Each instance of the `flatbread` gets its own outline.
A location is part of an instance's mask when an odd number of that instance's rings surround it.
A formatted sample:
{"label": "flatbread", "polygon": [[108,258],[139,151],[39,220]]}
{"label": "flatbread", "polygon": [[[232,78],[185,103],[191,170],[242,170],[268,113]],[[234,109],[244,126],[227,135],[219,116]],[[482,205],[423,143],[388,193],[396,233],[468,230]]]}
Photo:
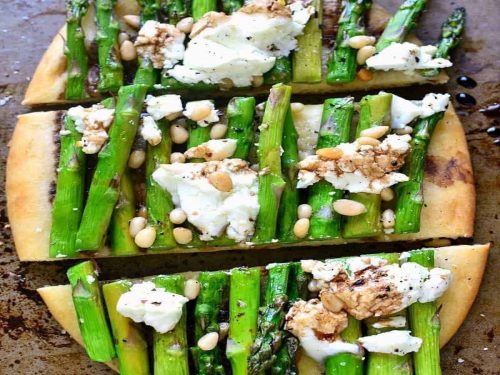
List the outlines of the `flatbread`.
{"label": "flatbread", "polygon": [[[49,257],[49,240],[51,224],[51,202],[56,176],[59,125],[57,120],[58,112],[37,112],[20,116],[11,142],[7,166],[7,182],[6,186],[9,217],[18,255],[21,261],[54,260]],[[377,242],[419,240],[425,239],[471,237],[473,233],[473,227],[475,212],[475,190],[471,163],[462,126],[451,105],[443,119],[437,126],[429,147],[427,169],[425,174],[424,189],[425,204],[422,211],[421,230],[417,233],[397,235],[385,235],[375,238],[360,240],[351,240],[339,239],[327,241],[304,241],[286,246],[313,246],[354,242]],[[201,252],[249,248],[245,245],[235,245],[228,247],[180,248],[165,250],[169,253]],[[94,255],[100,257],[110,256],[109,249],[103,249]],[[277,248],[284,246],[279,244],[269,244],[260,247]]]}
{"label": "flatbread", "polygon": [[[39,64],[28,87],[22,104],[32,106],[67,103],[76,102],[66,100],[64,96],[67,79],[66,66],[66,57],[64,53],[66,34],[66,26],[63,26],[54,38]],[[413,74],[408,74],[404,72],[392,71],[387,72],[375,71],[373,79],[369,81],[362,81],[357,79],[350,83],[330,85],[325,82],[315,84],[291,83],[294,94],[320,94],[392,88],[423,84],[445,84],[449,78],[443,69],[436,77],[424,77],[417,72]],[[259,88],[222,91],[206,92],[205,96],[227,97],[236,95],[256,95],[268,93],[269,87],[264,86]],[[374,5],[370,13],[368,29],[377,30],[386,23],[390,16],[382,7]],[[121,24],[123,24],[121,16],[129,14],[139,14],[140,9],[134,0],[118,0],[116,7],[116,13]],[[323,63],[324,69],[330,53],[328,49],[324,48],[323,53]],[[410,34],[407,40],[420,45],[420,41]],[[184,90],[178,93],[187,96],[194,94]],[[89,101],[96,101],[101,100],[99,96],[86,99]],[[93,29],[89,32],[96,33]]]}
{"label": "flatbread", "polygon": [[[435,266],[450,269],[452,273],[452,282],[445,295],[438,300],[438,304],[443,305],[440,312],[441,326],[441,348],[445,345],[457,331],[465,319],[471,306],[475,299],[480,285],[487,261],[490,244],[484,245],[465,245],[444,247],[436,250],[435,257]],[[38,291],[54,318],[70,336],[82,346],[82,341],[71,296],[71,287],[68,285],[42,287]],[[318,364],[308,357],[302,354],[299,358],[299,374],[310,375],[321,374]],[[106,363],[116,371],[116,363]]]}

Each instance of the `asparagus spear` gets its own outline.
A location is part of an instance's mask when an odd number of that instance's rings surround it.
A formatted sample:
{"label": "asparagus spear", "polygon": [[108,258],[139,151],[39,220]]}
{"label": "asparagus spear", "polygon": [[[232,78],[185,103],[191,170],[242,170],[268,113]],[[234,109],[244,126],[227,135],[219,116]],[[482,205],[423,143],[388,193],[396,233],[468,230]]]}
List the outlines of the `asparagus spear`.
{"label": "asparagus spear", "polygon": [[76,130],[74,121],[69,116],[65,116],[64,121],[64,130],[69,134],[61,134],[60,143],[61,141],[57,181],[56,185],[57,187],[52,210],[52,223],[49,252],[50,257],[70,257],[76,255],[75,241],[78,228],[82,214],[84,194],[84,187],[86,164],[85,154],[83,153],[82,149],[76,146],[76,142],[81,139],[81,134]]}
{"label": "asparagus spear", "polygon": [[444,112],[439,112],[418,121],[414,128],[414,135],[411,141],[411,150],[409,155],[407,156],[403,172],[408,175],[409,181],[398,184],[395,189],[397,196],[395,214],[396,220],[394,229],[395,233],[412,233],[420,231],[420,221],[421,211],[424,203],[422,192],[424,176],[425,159],[430,141],[437,124],[444,117]]}
{"label": "asparagus spear", "polygon": [[[182,317],[173,330],[162,334],[155,331],[153,336],[154,375],[169,375],[173,374],[180,375],[189,375],[186,323],[186,307],[184,307]],[[183,295],[184,285],[184,277],[180,275],[171,275],[167,276],[156,276],[153,281],[157,287],[162,288],[169,292]]]}
{"label": "asparagus spear", "polygon": [[146,160],[146,205],[149,225],[153,226],[156,231],[156,239],[150,249],[155,250],[160,249],[165,250],[176,246],[176,242],[173,236],[173,226],[169,218],[169,214],[173,209],[173,203],[170,195],[166,190],[162,189],[152,177],[153,173],[159,164],[170,163],[171,145],[171,141],[169,133],[169,123],[165,120],[161,120],[156,123],[162,132],[162,140],[157,146],[147,145]]}
{"label": "asparagus spear", "polygon": [[276,359],[276,353],[279,349],[281,345],[283,333],[283,327],[288,298],[287,293],[288,280],[290,271],[290,263],[274,265],[268,269],[268,278],[265,293],[264,304],[259,310],[258,328],[256,337],[252,346],[250,356],[248,362],[248,375],[257,375],[271,368]]}
{"label": "asparagus spear", "polygon": [[[341,224],[341,219],[339,214],[334,211],[332,205],[335,200],[342,198],[343,191],[334,189],[331,184],[323,180],[315,184],[310,188],[309,197],[309,203],[314,211],[310,221],[310,228],[309,235],[311,239],[320,239],[335,238],[340,236]],[[318,140],[317,149],[335,147],[341,143],[348,142],[351,124],[354,111],[354,99],[350,97],[334,99],[327,99],[324,103],[321,126]]]}
{"label": "asparagus spear", "polygon": [[[422,345],[419,351],[413,354],[415,373],[424,375],[428,374],[441,375],[440,360],[440,331],[439,310],[436,302],[421,303],[417,302],[408,307],[410,325],[413,335],[422,339]],[[417,263],[425,267],[430,268],[434,266],[434,249],[424,249],[410,252],[410,256],[408,261]]]}
{"label": "asparagus spear", "polygon": [[230,323],[228,340],[227,344],[226,355],[230,362],[233,375],[246,375],[247,371],[248,359],[257,329],[258,312],[260,297],[260,280],[261,272],[259,268],[239,268],[232,270],[230,278]]}
{"label": "asparagus spear", "polygon": [[169,23],[175,24],[182,19],[189,16],[189,1],[179,0],[171,0],[173,1],[168,1],[166,5],[167,9],[168,19]]}
{"label": "asparagus spear", "polygon": [[[350,238],[369,237],[377,235],[381,232],[380,217],[380,205],[381,201],[380,194],[360,193],[351,193],[350,199],[362,203],[366,208],[366,212],[356,216],[347,217],[344,232],[344,238]],[[376,95],[369,95],[364,97],[360,103],[361,108],[360,113],[360,117],[356,132],[356,139],[360,136],[361,131],[374,126],[387,125],[390,120],[390,114],[392,99],[392,94],[384,93]]]}
{"label": "asparagus spear", "polygon": [[179,92],[183,90],[186,91],[195,91],[199,92],[206,91],[214,91],[218,89],[218,85],[206,83],[202,81],[195,83],[187,83],[181,82],[172,77],[168,75],[168,73],[164,70],[161,77],[161,82],[162,88],[168,92],[173,92],[171,91]]}
{"label": "asparagus spear", "polygon": [[[351,353],[341,353],[327,358],[326,357],[325,364],[326,375],[363,375],[363,361],[362,356]],[[341,337],[344,342],[351,343],[356,343],[361,334],[361,322],[348,315],[348,326],[341,332]]]}
{"label": "asparagus spear", "polygon": [[97,164],[90,188],[86,205],[77,235],[76,246],[78,251],[96,251],[101,247],[114,207],[119,197],[119,187],[121,177],[125,169],[131,148],[137,129],[139,117],[147,87],[142,85],[123,86],[119,91],[114,120],[110,132],[110,139],[107,145],[99,152]]}
{"label": "asparagus spear", "polygon": [[382,34],[376,44],[376,52],[379,52],[390,45],[392,43],[400,43],[404,41],[408,33],[415,28],[419,16],[423,11],[428,0],[405,0],[396,13],[392,16]]}
{"label": "asparagus spear", "polygon": [[159,0],[138,0],[139,5],[141,8],[140,16],[141,20],[141,23],[144,23],[149,20],[157,20],[158,18],[158,12],[159,14],[161,8],[161,4]]}
{"label": "asparagus spear", "polygon": [[283,84],[277,84],[272,87],[265,109],[262,122],[258,149],[259,165],[261,173],[259,180],[259,192],[258,197],[260,208],[257,220],[255,237],[257,242],[267,242],[275,238],[278,212],[281,194],[285,186],[281,171],[281,166],[280,147],[283,135],[283,131],[286,115],[290,105],[291,87]]}
{"label": "asparagus spear", "polygon": [[363,16],[368,11],[372,4],[372,0],[342,0],[343,10],[338,22],[338,30],[334,49],[328,64],[327,82],[331,84],[340,83],[344,83],[353,81],[356,75],[356,70],[357,64],[356,59],[357,51],[349,46],[349,38],[363,34],[364,30],[363,23]]}
{"label": "asparagus spear", "polygon": [[298,239],[294,233],[294,226],[297,219],[297,210],[299,203],[299,193],[297,189],[297,164],[299,161],[297,140],[298,136],[292,116],[290,107],[285,118],[282,143],[283,147],[283,153],[281,157],[282,161],[282,168],[285,181],[285,185],[280,202],[278,217],[278,235],[281,242],[292,242]]}
{"label": "asparagus spear", "polygon": [[224,13],[226,14],[230,14],[236,11],[243,6],[244,1],[242,0],[222,0],[222,8]]}
{"label": "asparagus spear", "polygon": [[110,225],[110,234],[111,248],[113,255],[126,255],[138,253],[139,249],[129,231],[129,222],[135,215],[136,208],[134,187],[130,171],[126,170],[122,176],[120,183],[119,199],[114,209]]}
{"label": "asparagus spear", "polygon": [[292,63],[293,67],[293,82],[297,82],[314,83],[321,82],[322,76],[322,32],[321,28],[322,18],[322,10],[323,4],[322,0],[314,0],[312,3],[315,9],[315,14],[312,15],[305,27],[303,33],[297,37],[297,47],[293,53]]}
{"label": "asparagus spear", "polygon": [[69,0],[67,3],[67,23],[66,46],[65,52],[67,63],[67,69],[68,79],[65,91],[65,98],[69,100],[82,99],[86,97],[86,81],[88,70],[88,58],[84,41],[85,36],[82,27],[82,18],[87,12],[89,4],[89,0]]}
{"label": "asparagus spear", "polygon": [[[194,313],[195,319],[195,340],[197,341],[206,334],[212,332],[219,332],[219,316],[224,300],[224,295],[228,286],[229,277],[226,272],[219,271],[215,272],[201,272],[198,279],[201,285],[201,290],[197,299]],[[197,346],[191,348],[195,366],[198,374],[223,374],[225,373],[222,361],[220,348],[218,347],[209,351],[203,351]]]}
{"label": "asparagus spear", "polygon": [[119,26],[113,15],[113,8],[117,0],[96,0],[96,16],[98,31],[96,39],[98,48],[99,74],[99,81],[98,88],[100,92],[116,92],[123,84],[123,67],[119,58],[118,34],[119,30]]}
{"label": "asparagus spear", "polygon": [[199,20],[200,19],[208,12],[217,10],[217,1],[215,0],[193,0],[192,3],[192,15],[195,21]]}
{"label": "asparagus spear", "polygon": [[87,353],[92,360],[100,362],[104,362],[112,360],[115,356],[115,352],[113,342],[106,318],[101,293],[98,282],[96,269],[91,261],[85,261],[69,268],[67,274],[72,290],[72,297],[78,320],[80,331]]}
{"label": "asparagus spear", "polygon": [[272,85],[280,83],[289,83],[292,79],[292,64],[290,58],[286,56],[277,58],[274,65],[272,69],[267,72],[263,75],[264,80],[264,84],[268,85]]}
{"label": "asparagus spear", "polygon": [[[437,58],[442,58],[449,59],[450,51],[459,44],[465,26],[466,16],[466,12],[465,8],[456,8],[443,24],[442,27],[440,40],[437,47],[437,51],[434,57]],[[439,73],[439,69],[429,69],[421,71],[421,74],[427,77],[435,76]]]}
{"label": "asparagus spear", "polygon": [[237,146],[232,158],[247,159],[253,142],[254,133],[253,130],[253,123],[255,108],[255,97],[236,97],[231,99],[227,107],[228,130],[226,138],[237,139]]}
{"label": "asparagus spear", "polygon": [[130,319],[123,316],[116,310],[116,307],[121,295],[127,292],[130,288],[132,284],[128,281],[119,281],[103,285],[103,293],[107,309],[114,340],[119,366],[119,371],[121,375],[149,375],[149,363],[146,338],[141,329],[141,327]]}

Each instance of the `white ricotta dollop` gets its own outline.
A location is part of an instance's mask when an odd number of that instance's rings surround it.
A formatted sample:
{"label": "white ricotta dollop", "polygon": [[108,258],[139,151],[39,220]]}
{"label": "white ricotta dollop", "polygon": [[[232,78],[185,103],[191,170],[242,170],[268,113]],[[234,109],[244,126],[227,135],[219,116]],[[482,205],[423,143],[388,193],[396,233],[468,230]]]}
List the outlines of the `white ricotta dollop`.
{"label": "white ricotta dollop", "polygon": [[[247,162],[239,159],[228,159],[221,161],[214,161],[203,163],[194,163],[184,164],[178,163],[161,165],[153,174],[154,180],[171,194],[173,202],[177,208],[181,208],[186,212],[188,221],[201,231],[201,240],[207,241],[219,236],[225,231],[229,238],[239,241],[246,241],[254,233],[256,217],[259,211],[258,194],[258,176],[256,172],[250,169]],[[208,175],[212,171],[223,171],[228,173],[231,178],[233,186],[232,190],[228,192],[223,192],[215,188],[208,180]]]}
{"label": "white ricotta dollop", "polygon": [[299,338],[301,346],[305,351],[309,357],[322,364],[326,358],[342,353],[348,353],[359,354],[360,352],[359,346],[355,344],[347,343],[339,339],[332,342],[318,339],[312,329],[304,329],[304,333]]}
{"label": "white ricotta dollop", "polygon": [[189,159],[194,158],[202,158],[208,161],[214,161],[216,160],[221,161],[232,156],[236,150],[237,144],[237,140],[233,139],[213,139],[196,146],[189,149],[184,153],[185,157]]}
{"label": "white ricotta dollop", "polygon": [[[286,8],[282,7],[281,11],[275,11],[255,1],[248,4],[238,11],[228,16],[211,13],[206,14],[199,22],[206,26],[199,31],[200,27],[196,23],[192,29],[197,31],[196,35],[191,34],[192,38],[187,46],[182,64],[177,65],[172,69],[168,71],[169,75],[182,82],[189,83],[203,82],[215,84],[221,83],[223,79],[230,79],[236,87],[246,87],[251,85],[253,76],[261,76],[273,67],[277,57],[288,56],[297,45],[296,36],[300,35],[308,19],[307,11],[299,9],[300,4],[295,5],[292,12]],[[275,3],[272,7],[280,5]]]}
{"label": "white ricotta dollop", "polygon": [[422,339],[411,336],[411,331],[401,330],[394,330],[374,335],[362,337],[358,340],[364,348],[371,352],[391,354],[402,356],[411,352],[418,352],[422,343]]}
{"label": "white ricotta dollop", "polygon": [[147,325],[153,327],[158,333],[164,333],[172,330],[182,317],[183,307],[189,300],[184,296],[168,292],[163,288],[157,288],[153,282],[143,282],[138,284],[134,284],[129,291],[121,295],[116,307],[117,311],[123,316],[127,317],[138,323],[144,322]]}
{"label": "white ricotta dollop", "polygon": [[323,104],[318,105],[305,105],[301,111],[292,111],[292,115],[294,123],[298,136],[297,142],[299,154],[299,160],[303,160],[310,155],[314,155],[318,139],[321,124],[321,120],[323,109]]}
{"label": "white ricotta dollop", "polygon": [[148,95],[145,100],[146,106],[146,111],[152,116],[154,120],[159,120],[163,118],[171,119],[175,118],[182,113],[183,107],[180,95],[169,94],[155,97],[156,96]]}
{"label": "white ricotta dollop", "polygon": [[199,101],[195,101],[187,102],[185,111],[183,113],[188,119],[192,119],[193,113],[198,110],[202,107],[209,107],[210,111],[203,119],[197,120],[197,124],[202,127],[205,127],[212,123],[219,121],[218,111],[216,110],[213,102],[209,100],[201,100]]}
{"label": "white ricotta dollop", "polygon": [[420,101],[413,101],[407,100],[396,95],[393,94],[391,106],[391,127],[394,129],[399,129],[403,128],[417,118],[425,118],[437,113],[446,111],[449,102],[450,94],[441,94],[429,93]]}
{"label": "white ricotta dollop", "polygon": [[142,118],[142,126],[140,130],[141,135],[147,142],[153,146],[158,145],[161,141],[162,137],[162,133],[152,116],[146,116]]}
{"label": "white ricotta dollop", "polygon": [[442,58],[434,58],[437,48],[431,45],[423,46],[419,46],[409,42],[397,43],[393,42],[383,50],[367,59],[366,63],[367,67],[371,69],[387,71],[391,70],[413,72],[414,70],[421,69],[447,68],[453,65],[449,60]]}

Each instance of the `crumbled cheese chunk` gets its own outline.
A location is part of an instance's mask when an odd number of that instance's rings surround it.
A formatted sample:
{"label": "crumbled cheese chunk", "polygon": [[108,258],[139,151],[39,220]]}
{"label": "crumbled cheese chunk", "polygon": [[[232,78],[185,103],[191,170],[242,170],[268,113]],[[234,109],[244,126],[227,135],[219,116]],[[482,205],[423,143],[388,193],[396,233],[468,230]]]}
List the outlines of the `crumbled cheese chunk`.
{"label": "crumbled cheese chunk", "polygon": [[372,327],[376,329],[389,328],[387,327],[396,328],[403,328],[405,327],[407,323],[406,318],[405,316],[395,316],[391,317],[388,317],[384,319],[379,320],[376,322],[372,324]]}
{"label": "crumbled cheese chunk", "polygon": [[158,145],[161,141],[162,137],[162,133],[160,129],[153,118],[153,117],[149,116],[145,116],[142,120],[142,126],[140,132],[141,136],[150,144],[154,146]]}
{"label": "crumbled cheese chunk", "polygon": [[183,59],[185,50],[184,44],[185,34],[180,31],[173,25],[161,23],[153,20],[150,20],[145,22],[139,31],[137,38],[134,44],[138,55],[144,59],[150,60],[156,69],[170,69],[177,63]]}
{"label": "crumbled cheese chunk", "polygon": [[165,118],[172,120],[179,116],[183,112],[183,107],[180,95],[167,94],[169,95],[156,96],[148,95],[145,100],[147,112],[152,116],[154,120],[159,120]]}
{"label": "crumbled cheese chunk", "polygon": [[397,330],[390,331],[374,335],[362,337],[358,340],[364,348],[371,352],[391,354],[402,356],[412,352],[418,352],[422,343],[422,339],[411,336],[411,331]]}
{"label": "crumbled cheese chunk", "polygon": [[197,120],[197,124],[202,127],[205,127],[212,123],[219,121],[218,111],[216,110],[214,105],[212,101],[208,100],[201,100],[199,101],[193,101],[186,103],[186,108],[183,113],[188,119],[192,119],[193,114],[200,110],[200,108],[208,107],[210,110],[205,117],[200,120]]}
{"label": "crumbled cheese chunk", "polygon": [[401,43],[397,43],[393,42],[383,50],[367,59],[366,64],[368,68],[385,71],[392,70],[412,72],[418,69],[423,69],[446,68],[453,65],[449,60],[442,58],[433,58],[437,50],[435,46],[418,46],[412,43],[407,42]]}
{"label": "crumbled cheese chunk", "polygon": [[293,121],[298,134],[298,138],[297,142],[299,154],[299,160],[303,160],[310,155],[314,155],[320,130],[322,113],[323,111],[323,104],[318,105],[305,105],[303,110],[299,111],[292,111]]}
{"label": "crumbled cheese chunk", "polygon": [[202,158],[208,161],[212,161],[216,160],[221,161],[232,156],[236,150],[237,140],[233,139],[213,139],[196,146],[189,149],[184,153],[185,157],[189,159],[194,158]]}
{"label": "crumbled cheese chunk", "polygon": [[450,94],[441,94],[429,93],[424,97],[422,101],[410,101],[395,95],[392,96],[391,111],[391,127],[394,129],[401,129],[403,128],[417,118],[425,118],[437,113],[446,111],[449,102]]}
{"label": "crumbled cheese chunk", "polygon": [[[153,178],[160,186],[169,191],[176,207],[181,208],[186,212],[188,221],[201,231],[201,240],[207,241],[219,236],[225,231],[228,237],[240,242],[246,241],[253,235],[255,228],[255,221],[259,211],[258,194],[258,174],[249,167],[248,163],[239,159],[226,159],[222,161],[213,161],[202,163],[194,163],[182,164],[178,163],[161,165],[153,174]],[[216,189],[209,181],[209,174],[222,171],[229,174],[233,185],[231,191],[225,192]]]}
{"label": "crumbled cheese chunk", "polygon": [[315,10],[311,7],[303,8],[302,4],[294,4],[293,9],[271,0],[256,0],[247,4],[237,11],[228,16],[221,13],[209,12],[192,27],[191,39],[187,46],[182,63],[169,70],[168,74],[181,82],[190,83],[204,82],[214,84],[220,83],[225,79],[230,79],[236,87],[251,87],[253,76],[261,76],[273,67],[277,57],[288,56],[297,46],[296,37],[301,34],[310,14]]}
{"label": "crumbled cheese chunk", "polygon": [[128,292],[121,295],[116,307],[117,311],[123,316],[130,318],[137,323],[143,322],[147,325],[153,327],[157,332],[162,333],[168,332],[175,328],[182,316],[183,305],[189,301],[186,297],[178,294],[168,292],[163,288],[156,287],[154,283],[148,281],[133,285]]}
{"label": "crumbled cheese chunk", "polygon": [[340,144],[336,147],[343,153],[339,160],[323,159],[316,155],[307,157],[299,163],[298,183],[296,188],[305,188],[323,179],[331,183],[334,188],[355,193],[360,192],[379,194],[382,190],[399,182],[407,181],[408,177],[401,173],[395,172],[403,166],[406,155],[410,150],[410,143],[411,137],[407,135],[400,135],[389,134],[380,145],[359,147],[358,142]]}

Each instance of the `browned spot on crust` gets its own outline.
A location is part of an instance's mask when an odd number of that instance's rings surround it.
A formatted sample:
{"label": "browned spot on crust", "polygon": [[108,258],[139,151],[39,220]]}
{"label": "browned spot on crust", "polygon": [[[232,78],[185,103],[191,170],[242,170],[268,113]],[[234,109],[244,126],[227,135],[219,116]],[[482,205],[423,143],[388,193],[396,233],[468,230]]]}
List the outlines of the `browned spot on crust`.
{"label": "browned spot on crust", "polygon": [[461,181],[465,183],[474,184],[474,178],[468,160],[467,155],[459,151],[455,156],[449,159],[440,156],[428,155],[426,159],[426,167],[425,165],[426,178],[431,182],[440,187],[447,187],[452,185],[457,181]]}

